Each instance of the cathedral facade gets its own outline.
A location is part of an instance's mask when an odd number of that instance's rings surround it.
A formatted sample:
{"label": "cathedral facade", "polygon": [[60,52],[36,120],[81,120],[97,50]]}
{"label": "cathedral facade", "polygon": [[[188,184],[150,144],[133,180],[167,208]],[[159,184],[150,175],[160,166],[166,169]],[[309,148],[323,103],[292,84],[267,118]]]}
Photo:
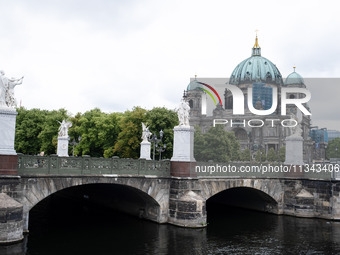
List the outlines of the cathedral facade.
{"label": "cathedral facade", "polygon": [[[199,126],[203,133],[216,125],[223,125],[227,131],[233,131],[240,144],[242,150],[249,149],[253,158],[258,149],[267,153],[272,147],[277,154],[280,149],[285,146],[285,138],[293,134],[298,127],[304,140],[303,149],[304,162],[308,163],[312,161],[313,142],[309,136],[309,132],[311,125],[310,115],[302,114],[300,110],[293,104],[287,104],[285,116],[281,112],[281,94],[282,88],[306,88],[304,80],[295,70],[284,80],[278,68],[269,60],[261,56],[261,49],[256,35],[255,43],[250,57],[244,60],[237,65],[226,82],[228,88],[224,89],[216,104],[209,108],[208,102],[212,100],[211,93],[206,89],[202,89],[202,83],[211,88],[217,84],[208,84],[195,77],[187,87],[184,95],[190,106],[190,124],[194,126]],[[235,109],[234,99],[231,86],[236,86],[238,90],[243,92],[244,98],[244,114],[235,114],[233,107]],[[278,103],[275,111],[267,115],[260,115],[252,113],[257,110],[264,111],[273,109],[276,105],[272,103]],[[300,99],[306,96],[302,93],[287,93],[287,98],[292,99]],[[310,112],[308,104],[304,102],[303,106]],[[276,93],[277,102],[272,102]]]}

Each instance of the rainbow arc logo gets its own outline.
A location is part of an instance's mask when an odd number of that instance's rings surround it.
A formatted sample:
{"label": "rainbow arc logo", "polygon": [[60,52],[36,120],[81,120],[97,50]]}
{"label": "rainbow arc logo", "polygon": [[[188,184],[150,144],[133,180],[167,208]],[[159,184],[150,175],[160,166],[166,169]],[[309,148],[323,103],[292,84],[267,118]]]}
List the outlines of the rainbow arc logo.
{"label": "rainbow arc logo", "polygon": [[[221,105],[222,107],[223,105],[221,99],[219,95],[215,89],[211,86],[205,83],[197,81],[197,83],[198,83],[210,89],[217,97]],[[217,103],[212,93],[208,90],[203,87],[197,87],[201,90],[207,93],[213,100],[215,104],[216,106],[217,104]]]}

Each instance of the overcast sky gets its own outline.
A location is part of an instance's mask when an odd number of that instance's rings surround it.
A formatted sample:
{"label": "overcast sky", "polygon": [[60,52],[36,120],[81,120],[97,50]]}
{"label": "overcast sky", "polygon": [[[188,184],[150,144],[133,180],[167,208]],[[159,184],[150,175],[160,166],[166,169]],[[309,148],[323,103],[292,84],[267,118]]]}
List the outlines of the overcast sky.
{"label": "overcast sky", "polygon": [[[18,77],[25,76],[22,86],[16,88],[16,98],[26,108],[54,109],[65,108],[72,113],[83,112],[97,107],[107,112],[125,111],[137,105],[149,109],[156,106],[164,106],[171,109],[177,106],[184,90],[195,73],[200,77],[228,77],[239,62],[250,56],[255,36],[255,30],[259,29],[258,36],[263,56],[275,63],[284,77],[291,73],[295,64],[299,74],[306,78],[331,78],[340,77],[340,5],[338,1],[197,1],[173,0],[169,1],[57,0],[53,1],[15,0],[8,1],[0,0],[2,9],[0,17],[0,69],[4,70],[7,77]],[[311,104],[313,124],[331,129],[340,129],[339,113],[340,105],[340,86],[339,81],[325,87],[313,85],[310,89],[312,94]]]}

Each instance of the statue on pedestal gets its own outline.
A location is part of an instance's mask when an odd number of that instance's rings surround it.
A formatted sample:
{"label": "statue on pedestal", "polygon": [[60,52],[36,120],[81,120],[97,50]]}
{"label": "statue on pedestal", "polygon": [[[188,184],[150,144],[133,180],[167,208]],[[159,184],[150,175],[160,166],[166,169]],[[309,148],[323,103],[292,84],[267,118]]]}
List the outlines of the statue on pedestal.
{"label": "statue on pedestal", "polygon": [[59,131],[58,135],[60,136],[58,137],[68,137],[68,130],[71,126],[72,128],[72,124],[69,120],[67,123],[64,119],[62,122],[57,121],[60,123]]}
{"label": "statue on pedestal", "polygon": [[177,111],[178,116],[179,120],[179,126],[190,126],[189,121],[189,115],[190,107],[188,103],[183,99],[182,99],[179,107]]}
{"label": "statue on pedestal", "polygon": [[293,112],[291,115],[291,119],[294,119],[297,123],[297,125],[296,126],[291,128],[292,133],[291,136],[300,137],[302,136],[302,133],[301,124],[298,117]]}
{"label": "statue on pedestal", "polygon": [[142,121],[142,131],[143,129],[142,133],[142,137],[140,137],[144,140],[141,142],[148,142],[148,140],[152,134],[149,130],[149,129]]}
{"label": "statue on pedestal", "polygon": [[14,97],[14,90],[15,86],[22,84],[23,80],[24,77],[18,78],[20,79],[10,78],[10,79],[6,77],[4,71],[0,70],[0,107],[11,108],[15,108],[16,106],[16,101]]}

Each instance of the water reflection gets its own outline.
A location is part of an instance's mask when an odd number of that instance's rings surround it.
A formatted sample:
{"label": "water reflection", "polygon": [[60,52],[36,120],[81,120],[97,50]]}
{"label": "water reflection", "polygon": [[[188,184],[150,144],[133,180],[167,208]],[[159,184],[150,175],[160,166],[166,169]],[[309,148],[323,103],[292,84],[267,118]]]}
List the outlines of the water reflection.
{"label": "water reflection", "polygon": [[[78,211],[72,211],[73,215],[77,213],[78,217],[67,217],[62,213],[55,213],[53,217],[36,219],[40,224],[33,226],[27,241],[27,254],[85,254],[201,254],[340,254],[340,222],[333,222],[317,219],[307,219],[284,216],[279,216],[215,205],[208,205],[208,227],[201,229],[188,229],[167,225],[162,225],[137,219],[128,215],[96,208],[83,208]],[[21,252],[15,251],[4,253],[0,249],[0,254],[26,254],[22,244],[17,244],[21,247]]]}

